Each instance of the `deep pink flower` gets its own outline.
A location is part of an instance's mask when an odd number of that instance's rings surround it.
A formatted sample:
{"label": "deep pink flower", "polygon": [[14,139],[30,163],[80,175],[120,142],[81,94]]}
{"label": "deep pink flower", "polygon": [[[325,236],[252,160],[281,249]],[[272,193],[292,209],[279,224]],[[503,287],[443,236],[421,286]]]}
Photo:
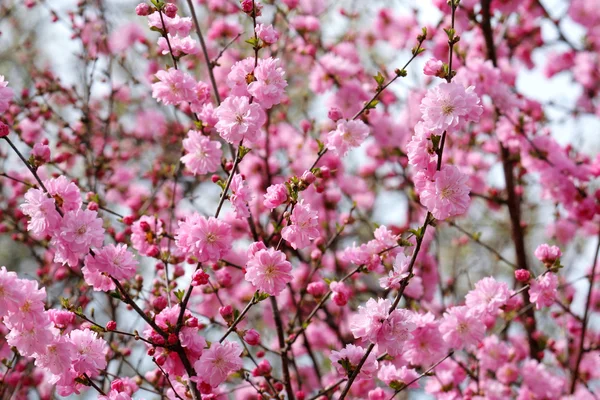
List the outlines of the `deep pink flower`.
{"label": "deep pink flower", "polygon": [[215,111],[218,121],[215,127],[223,139],[230,143],[238,144],[243,139],[246,145],[256,143],[261,126],[266,122],[266,117],[264,111],[260,105],[256,103],[250,103],[248,97],[229,96]]}
{"label": "deep pink flower", "polygon": [[291,264],[287,261],[285,254],[272,248],[257,251],[247,262],[246,269],[245,279],[253,284],[259,290],[273,296],[279,295],[281,292],[292,279],[291,273],[292,268]]}
{"label": "deep pink flower", "polygon": [[352,148],[359,147],[368,136],[369,134],[369,128],[365,123],[360,120],[353,120],[349,121],[345,120],[339,120],[336,130],[329,132],[325,140],[326,147],[341,157],[345,155],[351,147]]}
{"label": "deep pink flower", "polygon": [[305,204],[303,199],[300,202],[296,204],[290,218],[291,224],[283,228],[281,233],[283,238],[295,249],[301,249],[310,245],[311,240],[315,239],[320,236],[318,225],[318,216],[316,212],[312,210],[309,204]]}
{"label": "deep pink flower", "polygon": [[[338,374],[345,376],[354,371],[366,353],[366,349],[362,347],[349,344],[346,347],[339,351],[332,351],[329,357]],[[371,352],[365,361],[357,377],[359,379],[365,379],[372,378],[378,370],[378,361],[375,353]],[[348,365],[350,371],[344,368],[344,364]]]}
{"label": "deep pink flower", "polygon": [[214,388],[226,380],[227,376],[231,373],[241,368],[243,364],[241,357],[242,349],[238,343],[227,341],[222,343],[214,342],[208,350],[205,350],[199,360],[194,364],[194,368],[198,376],[199,381],[208,383]]}
{"label": "deep pink flower", "polygon": [[54,179],[45,180],[44,184],[49,193],[54,199],[56,203],[64,212],[69,211],[81,209],[82,203],[81,194],[79,189],[76,184],[67,179],[66,177],[62,175]]}
{"label": "deep pink flower", "polygon": [[90,376],[95,376],[100,371],[105,369],[107,365],[106,356],[108,352],[108,346],[105,340],[99,337],[96,332],[89,330],[82,330],[79,329],[69,332],[69,338],[74,348],[72,360],[72,366],[77,374],[86,374]]}
{"label": "deep pink flower", "polygon": [[420,107],[423,117],[425,128],[440,133],[446,130],[458,130],[467,122],[474,121],[478,121],[483,109],[479,98],[474,92],[474,87],[472,86],[466,89],[462,85],[453,82],[449,83],[443,83],[430,89],[423,100]]}
{"label": "deep pink flower", "polygon": [[433,177],[433,181],[427,181],[424,188],[420,194],[420,201],[433,215],[437,220],[443,220],[453,216],[464,214],[468,209],[470,202],[469,191],[471,190],[467,184],[468,176],[464,174],[456,167],[452,165],[444,165],[441,170],[436,172]]}
{"label": "deep pink flower", "polygon": [[551,266],[557,259],[561,257],[562,253],[559,247],[555,246],[550,246],[547,244],[540,244],[536,249],[534,253],[535,257],[537,258],[545,264]]}
{"label": "deep pink flower", "polygon": [[231,229],[229,224],[213,217],[207,218],[195,213],[190,216],[186,217],[185,221],[180,221],[179,226],[175,233],[176,245],[184,254],[193,256],[197,258],[198,262],[215,262],[229,253],[232,244]]}
{"label": "deep pink flower", "polygon": [[157,245],[158,236],[163,233],[163,221],[153,216],[147,216],[145,215],[132,224],[132,230],[131,239],[132,247],[143,255],[149,255]]}
{"label": "deep pink flower", "polygon": [[202,175],[211,172],[215,172],[219,168],[222,155],[221,143],[217,141],[211,141],[208,137],[203,135],[200,131],[190,130],[186,139],[183,140],[183,145],[186,154],[181,158],[181,162],[195,175]]}

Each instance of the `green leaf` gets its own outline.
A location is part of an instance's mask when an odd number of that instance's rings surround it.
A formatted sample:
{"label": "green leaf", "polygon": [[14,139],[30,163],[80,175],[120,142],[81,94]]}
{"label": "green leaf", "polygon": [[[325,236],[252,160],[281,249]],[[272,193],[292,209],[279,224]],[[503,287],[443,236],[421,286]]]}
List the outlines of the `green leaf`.
{"label": "green leaf", "polygon": [[374,76],[374,78],[378,85],[381,86],[384,84],[385,80],[385,78],[381,72],[378,72],[377,75]]}
{"label": "green leaf", "polygon": [[96,325],[91,325],[89,329],[95,332],[100,333],[104,333],[105,331],[105,329]]}
{"label": "green leaf", "polygon": [[325,146],[323,142],[318,139],[316,139],[318,145],[318,149],[319,153],[323,150]]}
{"label": "green leaf", "polygon": [[185,295],[185,290],[181,289],[174,291],[174,293],[175,295],[180,302],[182,302]]}
{"label": "green leaf", "polygon": [[253,46],[254,47],[258,47],[258,39],[254,37],[251,37],[244,42],[247,43]]}
{"label": "green leaf", "polygon": [[441,136],[437,135],[432,135],[430,139],[432,142],[434,151],[436,151],[436,153],[439,149],[439,146],[441,138]]}
{"label": "green leaf", "polygon": [[254,299],[256,303],[260,302],[269,298],[269,294],[262,292],[258,292],[254,294]]}
{"label": "green leaf", "polygon": [[379,100],[374,99],[372,100],[366,104],[366,109],[374,109],[377,105],[379,102]]}
{"label": "green leaf", "polygon": [[475,241],[479,241],[479,240],[481,237],[482,233],[480,232],[475,232],[472,236]]}
{"label": "green leaf", "polygon": [[251,150],[251,148],[243,147],[245,146],[240,146],[239,149],[239,160],[241,161],[247,153],[248,154]]}
{"label": "green leaf", "polygon": [[109,292],[109,295],[114,298],[120,300],[122,300],[122,298],[120,294],[116,291],[112,291],[114,292]]}
{"label": "green leaf", "polygon": [[401,238],[400,237],[397,241],[397,244],[402,247],[410,247],[414,245],[409,241],[405,239]]}
{"label": "green leaf", "polygon": [[391,382],[390,382],[389,386],[396,391],[398,391],[402,390],[405,386],[406,385],[402,382],[400,382],[395,380]]}

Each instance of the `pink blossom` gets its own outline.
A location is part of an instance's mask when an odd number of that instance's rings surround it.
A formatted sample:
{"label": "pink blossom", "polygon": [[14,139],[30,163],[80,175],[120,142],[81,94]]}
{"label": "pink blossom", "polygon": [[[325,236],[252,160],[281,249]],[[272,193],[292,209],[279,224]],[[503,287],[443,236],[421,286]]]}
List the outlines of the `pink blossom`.
{"label": "pink blossom", "polygon": [[412,333],[412,337],[405,343],[403,355],[409,362],[415,365],[420,365],[424,367],[428,366],[438,361],[447,351],[447,346],[439,329],[439,322],[431,312],[424,314],[416,314],[412,317],[416,327]]}
{"label": "pink blossom", "polygon": [[89,210],[74,210],[66,213],[57,232],[53,237],[51,243],[56,249],[54,261],[60,263],[66,263],[72,267],[77,267],[80,258],[89,252],[90,247],[99,247],[102,245],[104,232],[103,225],[103,221],[97,217],[97,212]]}
{"label": "pink blossom", "polygon": [[230,202],[233,206],[235,214],[237,218],[246,218],[250,217],[250,212],[248,204],[254,197],[251,191],[246,182],[243,178],[241,174],[235,174],[232,180],[230,185],[231,193],[229,197]]}
{"label": "pink blossom", "polygon": [[86,264],[82,269],[83,278],[86,283],[92,287],[94,291],[99,291],[108,292],[114,290],[116,287],[115,283],[107,275],[102,273],[96,269],[89,269]]}
{"label": "pink blossom", "polygon": [[467,210],[470,203],[469,193],[470,189],[467,184],[468,176],[464,174],[456,167],[452,165],[444,165],[441,170],[436,172],[433,177],[433,181],[427,181],[424,188],[420,194],[420,201],[432,214],[437,220],[443,220],[453,216],[464,214]]}
{"label": "pink blossom", "polygon": [[281,292],[292,279],[291,271],[293,266],[286,260],[285,254],[272,248],[257,251],[247,262],[246,269],[245,279],[253,284],[259,290],[273,296],[278,296]]}
{"label": "pink blossom", "polygon": [[[356,368],[366,353],[366,349],[362,347],[349,344],[346,347],[339,351],[332,351],[329,358],[339,375],[350,375]],[[367,379],[373,377],[377,371],[378,367],[378,361],[375,353],[371,352],[365,361],[357,377],[359,379]]]}
{"label": "pink blossom", "polygon": [[31,154],[35,157],[38,162],[49,162],[51,157],[51,154],[49,146],[45,144],[41,143],[36,143],[34,146]]}
{"label": "pink blossom", "polygon": [[532,280],[530,284],[529,295],[531,302],[535,303],[538,310],[544,307],[550,307],[554,302],[557,296],[558,278],[554,273],[548,272],[534,280]]}
{"label": "pink blossom", "polygon": [[263,203],[265,207],[272,210],[276,208],[280,205],[286,202],[288,198],[288,191],[287,187],[283,184],[275,184],[268,187],[264,196],[264,201]]}
{"label": "pink blossom", "polygon": [[46,293],[45,288],[38,288],[38,282],[31,280],[20,280],[19,285],[19,290],[26,294],[23,300],[18,306],[16,310],[5,317],[4,322],[10,329],[26,330],[31,327],[35,327],[48,325],[49,318],[45,311],[45,307]]}
{"label": "pink blossom", "polygon": [[84,264],[89,270],[96,271],[107,274],[120,281],[130,279],[135,275],[138,263],[135,259],[133,254],[127,250],[127,245],[121,244],[116,245],[109,244],[100,249],[95,251],[95,255],[87,255]]}
{"label": "pink blossom", "polygon": [[227,78],[227,84],[231,89],[231,95],[236,96],[250,96],[248,89],[248,85],[249,75],[253,73],[254,69],[254,59],[250,57],[237,62],[232,66]]}
{"label": "pink blossom", "polygon": [[195,213],[183,220],[179,222],[179,226],[175,233],[176,246],[183,252],[197,258],[198,262],[215,262],[228,254],[231,248],[231,228],[229,224],[213,217],[207,218]]}
{"label": "pink blossom", "polygon": [[54,199],[50,198],[41,190],[32,188],[24,195],[25,203],[20,206],[23,213],[31,218],[28,223],[27,230],[40,237],[41,237],[51,234],[60,225],[61,218],[56,208]]}
{"label": "pink blossom", "polygon": [[183,140],[183,145],[186,154],[181,158],[181,162],[183,162],[187,169],[191,171],[195,175],[202,175],[211,172],[215,172],[219,167],[222,155],[221,143],[217,141],[211,141],[208,137],[203,135],[200,131],[190,130],[186,139]]}
{"label": "pink blossom", "polygon": [[358,312],[351,320],[350,324],[350,328],[355,338],[362,338],[377,344],[382,351],[386,351],[393,356],[399,354],[402,350],[404,343],[412,337],[411,333],[416,327],[412,321],[412,317],[410,312],[404,309],[396,309],[389,313],[391,306],[390,300],[380,298],[376,301],[371,298],[367,302],[365,307],[359,305]]}
{"label": "pink blossom", "polygon": [[105,369],[107,365],[106,356],[108,352],[108,346],[105,340],[99,337],[96,332],[89,330],[82,330],[79,329],[69,332],[69,338],[74,348],[72,360],[72,366],[77,374],[86,374],[90,376],[95,376],[100,371]]}
{"label": "pink blossom", "polygon": [[227,376],[231,373],[241,368],[243,364],[240,354],[243,352],[238,343],[227,341],[222,343],[214,342],[208,350],[205,350],[199,360],[194,364],[194,368],[198,376],[200,381],[208,383],[214,388],[226,380]]}
{"label": "pink blossom", "polygon": [[382,288],[387,289],[393,288],[397,290],[400,286],[401,281],[407,278],[409,274],[409,270],[410,258],[403,253],[399,253],[395,258],[393,266],[393,270],[389,272],[388,276],[379,279],[379,283]]}
{"label": "pink blossom", "polygon": [[342,282],[332,281],[330,284],[330,288],[332,292],[331,300],[337,305],[341,307],[345,306],[348,302],[352,294],[352,292],[350,288]]}
{"label": "pink blossom", "polygon": [[500,307],[504,306],[510,297],[509,289],[507,284],[503,282],[498,282],[492,277],[487,277],[482,279],[475,284],[475,289],[466,294],[466,305],[475,312],[479,312],[483,314],[489,314],[495,316],[498,312]]}
{"label": "pink blossom", "polygon": [[318,225],[318,216],[316,212],[311,209],[310,205],[301,200],[295,206],[290,217],[291,224],[283,228],[281,233],[284,240],[285,240],[295,249],[301,249],[310,245],[311,240],[315,239],[320,236]]}
{"label": "pink blossom", "polygon": [[266,116],[261,106],[256,103],[250,103],[248,97],[229,96],[215,111],[218,121],[215,127],[223,139],[230,143],[236,144],[243,140],[248,144],[256,143],[261,126],[266,122]]}
{"label": "pink blossom", "polygon": [[81,194],[79,189],[76,184],[67,179],[66,177],[61,175],[57,178],[46,180],[45,179],[44,184],[49,193],[54,199],[56,203],[64,212],[69,211],[77,210],[81,208],[82,204]]}
{"label": "pink blossom", "polygon": [[245,342],[253,346],[258,345],[260,342],[260,335],[255,329],[251,329],[247,331],[246,331],[243,337]]}
{"label": "pink blossom", "polygon": [[425,129],[422,120],[415,125],[415,133],[406,147],[409,164],[414,167],[418,171],[423,171],[427,172],[427,176],[431,177],[435,172],[437,164],[437,154],[435,151],[431,137],[431,132]]}
{"label": "pink blossom", "polygon": [[254,80],[248,86],[248,91],[259,103],[263,108],[268,109],[281,102],[285,94],[284,90],[288,83],[284,78],[285,72],[280,66],[280,59],[267,58],[269,59],[260,59],[257,66],[254,70]]}
{"label": "pink blossom", "polygon": [[279,38],[279,33],[274,29],[272,25],[257,24],[256,29],[257,36],[264,42],[267,44],[272,44],[276,43]]}
{"label": "pink blossom", "polygon": [[25,293],[21,287],[21,282],[18,278],[16,272],[8,271],[3,265],[0,269],[0,320],[10,312],[17,312],[19,306],[25,302]]}
{"label": "pink blossom", "polygon": [[5,81],[5,77],[2,75],[0,75],[0,114],[4,113],[8,110],[9,104],[12,100],[14,95],[13,89],[8,86],[8,81]]}
{"label": "pink blossom", "polygon": [[188,36],[192,28],[192,19],[189,17],[181,17],[178,15],[176,15],[172,18],[168,16],[163,14],[162,19],[159,13],[157,12],[148,15],[148,26],[164,30],[162,21],[163,21],[168,33],[172,35],[179,35],[180,37],[184,37]]}
{"label": "pink blossom", "polygon": [[443,69],[444,64],[443,62],[434,58],[430,58],[426,63],[423,70],[424,74],[430,76],[434,76],[443,77],[444,71],[444,67]]}
{"label": "pink blossom", "polygon": [[421,104],[420,109],[423,114],[423,119],[425,128],[440,133],[446,130],[458,130],[467,122],[472,121],[477,122],[483,111],[479,98],[474,92],[474,87],[472,86],[466,89],[462,85],[453,82],[449,83],[443,83],[429,90],[426,95]]}
{"label": "pink blossom", "polygon": [[455,349],[461,349],[478,344],[483,338],[485,334],[485,327],[478,315],[466,306],[457,306],[449,308],[444,314],[444,318],[439,327],[445,341],[449,346]]}
{"label": "pink blossom", "polygon": [[153,216],[142,216],[140,219],[133,223],[132,228],[131,240],[132,246],[135,249],[143,255],[149,255],[152,250],[156,246],[158,237],[163,234],[163,222],[159,219]]}
{"label": "pink blossom", "polygon": [[167,38],[161,37],[159,38],[157,43],[160,51],[163,55],[168,55],[172,53],[175,57],[180,57],[184,55],[196,54],[200,51],[196,44],[195,40],[188,36],[181,37],[177,35],[173,36],[170,34],[168,34],[169,42],[171,46],[170,49],[166,39]]}
{"label": "pink blossom", "polygon": [[360,120],[353,120],[349,121],[345,120],[339,120],[336,130],[328,132],[325,142],[328,149],[334,152],[341,157],[345,155],[351,147],[352,148],[359,147],[369,134],[369,128],[365,123]]}
{"label": "pink blossom", "polygon": [[196,82],[192,76],[180,70],[173,68],[159,71],[154,75],[158,78],[158,82],[152,84],[152,97],[166,105],[176,105],[182,102],[191,102],[195,100],[196,96],[195,87],[196,89]]}
{"label": "pink blossom", "polygon": [[559,247],[555,246],[550,246],[547,244],[540,244],[536,249],[534,253],[535,257],[542,262],[547,265],[551,265],[555,263],[555,261],[561,257],[562,253]]}
{"label": "pink blossom", "polygon": [[398,368],[392,364],[387,363],[382,365],[377,375],[377,377],[387,384],[387,385],[391,385],[393,383],[398,383],[406,385],[410,383],[410,387],[414,388],[418,387],[417,379],[419,375],[414,369],[410,369],[405,366]]}

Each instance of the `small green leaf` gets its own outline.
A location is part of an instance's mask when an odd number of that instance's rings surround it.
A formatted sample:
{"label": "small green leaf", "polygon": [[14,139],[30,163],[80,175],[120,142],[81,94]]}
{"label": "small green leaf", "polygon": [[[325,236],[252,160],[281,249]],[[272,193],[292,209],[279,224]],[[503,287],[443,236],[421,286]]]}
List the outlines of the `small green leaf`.
{"label": "small green leaf", "polygon": [[378,85],[381,86],[384,84],[385,80],[385,78],[381,72],[378,72],[377,75],[374,76],[374,78]]}
{"label": "small green leaf", "polygon": [[180,302],[182,302],[185,295],[185,290],[181,289],[174,291],[174,293],[175,295]]}
{"label": "small green leaf", "polygon": [[397,244],[402,247],[409,247],[413,246],[413,243],[405,239],[401,238],[400,237],[397,241]]}
{"label": "small green leaf", "polygon": [[372,100],[366,104],[366,109],[374,109],[377,105],[379,102],[379,100],[374,99]]}
{"label": "small green leaf", "polygon": [[405,386],[406,385],[402,382],[400,382],[395,380],[391,382],[390,383],[389,385],[393,390],[398,391],[402,390]]}
{"label": "small green leaf", "polygon": [[105,331],[105,329],[101,327],[96,325],[91,325],[89,329],[95,332],[100,333],[104,333]]}
{"label": "small green leaf", "polygon": [[258,47],[258,39],[254,37],[248,38],[245,42],[253,46],[254,47]]}

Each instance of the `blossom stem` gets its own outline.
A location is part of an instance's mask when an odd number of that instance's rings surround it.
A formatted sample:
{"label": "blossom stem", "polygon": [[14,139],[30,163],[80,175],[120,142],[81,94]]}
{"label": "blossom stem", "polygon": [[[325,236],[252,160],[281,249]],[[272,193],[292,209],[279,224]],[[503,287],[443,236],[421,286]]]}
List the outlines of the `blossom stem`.
{"label": "blossom stem", "polygon": [[258,291],[257,291],[251,300],[246,306],[240,314],[228,329],[223,336],[219,339],[219,343],[222,343],[229,335],[232,332],[236,329],[236,327],[243,319],[253,305],[257,304],[256,297],[258,293]]}
{"label": "blossom stem", "polygon": [[293,389],[291,385],[291,380],[289,370],[289,360],[287,355],[288,349],[285,343],[283,324],[275,296],[270,296],[270,299],[273,311],[274,318],[276,326],[280,350],[281,350],[281,357],[283,376],[284,383],[288,397],[288,400],[295,400]]}

